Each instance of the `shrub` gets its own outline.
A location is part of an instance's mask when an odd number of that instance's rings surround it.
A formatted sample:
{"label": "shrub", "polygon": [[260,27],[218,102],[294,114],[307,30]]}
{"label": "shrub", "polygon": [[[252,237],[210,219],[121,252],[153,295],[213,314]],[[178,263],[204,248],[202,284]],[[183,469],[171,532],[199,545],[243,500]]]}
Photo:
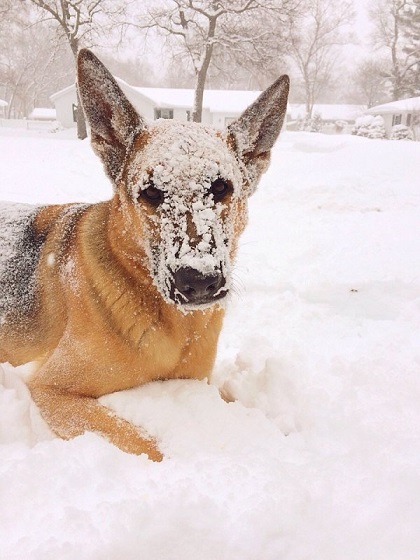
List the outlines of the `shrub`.
{"label": "shrub", "polygon": [[413,140],[413,134],[410,128],[404,125],[399,124],[401,125],[396,125],[392,127],[390,138],[392,140]]}
{"label": "shrub", "polygon": [[382,139],[386,138],[386,132],[384,126],[384,120],[381,116],[365,115],[366,116],[359,117],[356,121],[355,126],[352,131],[352,134],[373,139]]}
{"label": "shrub", "polygon": [[320,132],[322,128],[323,124],[322,118],[320,114],[318,113],[314,113],[313,117],[306,115],[304,120],[301,122],[300,126],[300,130],[311,132]]}

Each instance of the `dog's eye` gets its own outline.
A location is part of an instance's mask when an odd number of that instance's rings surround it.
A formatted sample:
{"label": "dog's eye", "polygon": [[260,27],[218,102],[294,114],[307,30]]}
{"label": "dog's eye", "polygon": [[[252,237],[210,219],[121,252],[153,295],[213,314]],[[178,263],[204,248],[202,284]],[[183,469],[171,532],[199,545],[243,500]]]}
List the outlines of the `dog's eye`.
{"label": "dog's eye", "polygon": [[223,200],[226,196],[232,192],[232,188],[231,184],[227,182],[222,179],[218,179],[213,182],[211,186],[210,191],[213,195],[215,201],[217,202]]}
{"label": "dog's eye", "polygon": [[140,191],[139,195],[139,199],[143,199],[155,206],[158,206],[163,200],[163,192],[157,188],[151,185],[146,188]]}

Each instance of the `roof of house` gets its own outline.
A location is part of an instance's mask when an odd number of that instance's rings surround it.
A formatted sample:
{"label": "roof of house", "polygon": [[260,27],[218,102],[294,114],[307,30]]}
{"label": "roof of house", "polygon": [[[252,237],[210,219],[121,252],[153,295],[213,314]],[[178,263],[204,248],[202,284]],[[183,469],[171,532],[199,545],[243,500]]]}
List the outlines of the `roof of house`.
{"label": "roof of house", "polygon": [[[257,91],[217,90],[205,90],[203,102],[203,107],[213,112],[219,112],[240,113],[256,99],[261,92]],[[167,107],[192,108],[194,100],[194,90],[190,89],[166,88],[136,87],[132,86],[120,78],[116,78],[119,85],[130,89],[135,92],[149,99],[154,106],[159,107]],[[53,103],[55,100],[69,92],[74,90],[75,85],[71,85],[49,96]]]}
{"label": "roof of house", "polygon": [[50,99],[53,103],[54,102],[59,98],[66,94],[67,93],[75,90],[75,84],[72,84],[68,86],[51,95],[50,94]]}
{"label": "roof of house", "polygon": [[[256,99],[261,92],[257,91],[229,90],[204,90],[203,107],[209,109],[212,113],[217,112],[241,113],[244,110]],[[135,90],[141,93],[156,103],[157,106],[164,107],[179,107],[192,108],[194,101],[194,90],[188,89],[154,88],[144,87],[136,87]]]}
{"label": "roof of house", "polygon": [[0,99],[0,107],[4,107],[8,106],[8,103],[4,100]]}
{"label": "roof of house", "polygon": [[367,113],[374,114],[396,113],[403,112],[416,111],[420,111],[420,96],[418,97],[414,97],[391,102],[372,107],[367,110]]}
{"label": "roof of house", "polygon": [[34,108],[30,114],[29,117],[30,119],[41,120],[56,120],[56,111],[55,109],[47,108]]}
{"label": "roof of house", "polygon": [[[227,90],[204,90],[203,107],[213,113],[228,113],[232,115],[240,115],[259,95],[261,91]],[[130,89],[135,93],[148,99],[153,106],[160,108],[166,107],[192,109],[194,100],[194,90],[190,89],[135,87],[118,78],[116,78],[121,87]],[[366,107],[362,105],[316,104],[313,111],[319,113],[324,120],[354,120],[366,111]],[[288,109],[289,117],[293,120],[306,115],[306,108],[304,104],[289,104]],[[72,85],[54,94],[49,98],[53,101],[76,87]]]}

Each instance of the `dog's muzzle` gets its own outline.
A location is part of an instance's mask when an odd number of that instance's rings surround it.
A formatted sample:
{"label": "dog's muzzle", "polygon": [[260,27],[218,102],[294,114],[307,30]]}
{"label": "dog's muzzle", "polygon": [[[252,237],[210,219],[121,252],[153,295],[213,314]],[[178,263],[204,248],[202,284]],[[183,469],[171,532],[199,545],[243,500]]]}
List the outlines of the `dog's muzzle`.
{"label": "dog's muzzle", "polygon": [[191,304],[196,305],[209,304],[222,298],[226,295],[228,291],[225,287],[226,281],[223,275],[220,271],[216,271],[210,274],[204,274],[193,268],[188,267],[184,267],[177,270],[173,275],[173,287],[171,297],[177,304]]}

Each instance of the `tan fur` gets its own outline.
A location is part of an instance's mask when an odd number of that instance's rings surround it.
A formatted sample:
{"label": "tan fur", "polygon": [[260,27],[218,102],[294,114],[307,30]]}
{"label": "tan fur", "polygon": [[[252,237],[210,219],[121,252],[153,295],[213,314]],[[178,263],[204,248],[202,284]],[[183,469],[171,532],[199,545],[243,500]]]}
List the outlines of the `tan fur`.
{"label": "tan fur", "polygon": [[[115,185],[115,196],[107,202],[77,207],[70,205],[44,207],[38,212],[33,225],[36,233],[46,235],[36,268],[36,307],[20,324],[4,324],[0,330],[0,360],[16,365],[32,361],[37,361],[37,368],[28,383],[33,398],[52,430],[66,440],[88,431],[98,432],[124,451],[137,454],[145,453],[157,462],[163,458],[154,441],[101,405],[97,400],[102,395],[131,388],[155,380],[182,378],[202,379],[209,377],[214,363],[224,312],[218,305],[185,311],[163,297],[153,281],[145,251],[138,240],[147,236],[146,228],[157,239],[160,231],[152,218],[157,212],[147,204],[140,212],[133,202],[127,178],[136,174],[135,159],[153,139],[153,130],[142,130],[136,119],[136,138],[123,149],[120,139],[114,154],[113,143],[126,134],[110,127],[129,128],[122,115],[116,115],[114,123],[99,126],[92,130],[92,141],[95,149],[101,156]],[[239,237],[246,223],[246,189],[241,197],[228,197],[220,219],[232,223],[231,258],[235,254]],[[86,105],[96,90],[93,85],[88,84]],[[234,150],[232,138],[229,134],[225,141],[226,150]],[[117,175],[112,166],[120,157],[122,170]],[[267,151],[255,155],[254,160],[267,161]],[[101,64],[87,50],[81,56],[92,57],[95,64]],[[134,110],[128,109],[128,118],[134,118]],[[194,227],[191,221],[188,226],[194,238]],[[243,183],[246,187],[248,179],[244,176]]]}

